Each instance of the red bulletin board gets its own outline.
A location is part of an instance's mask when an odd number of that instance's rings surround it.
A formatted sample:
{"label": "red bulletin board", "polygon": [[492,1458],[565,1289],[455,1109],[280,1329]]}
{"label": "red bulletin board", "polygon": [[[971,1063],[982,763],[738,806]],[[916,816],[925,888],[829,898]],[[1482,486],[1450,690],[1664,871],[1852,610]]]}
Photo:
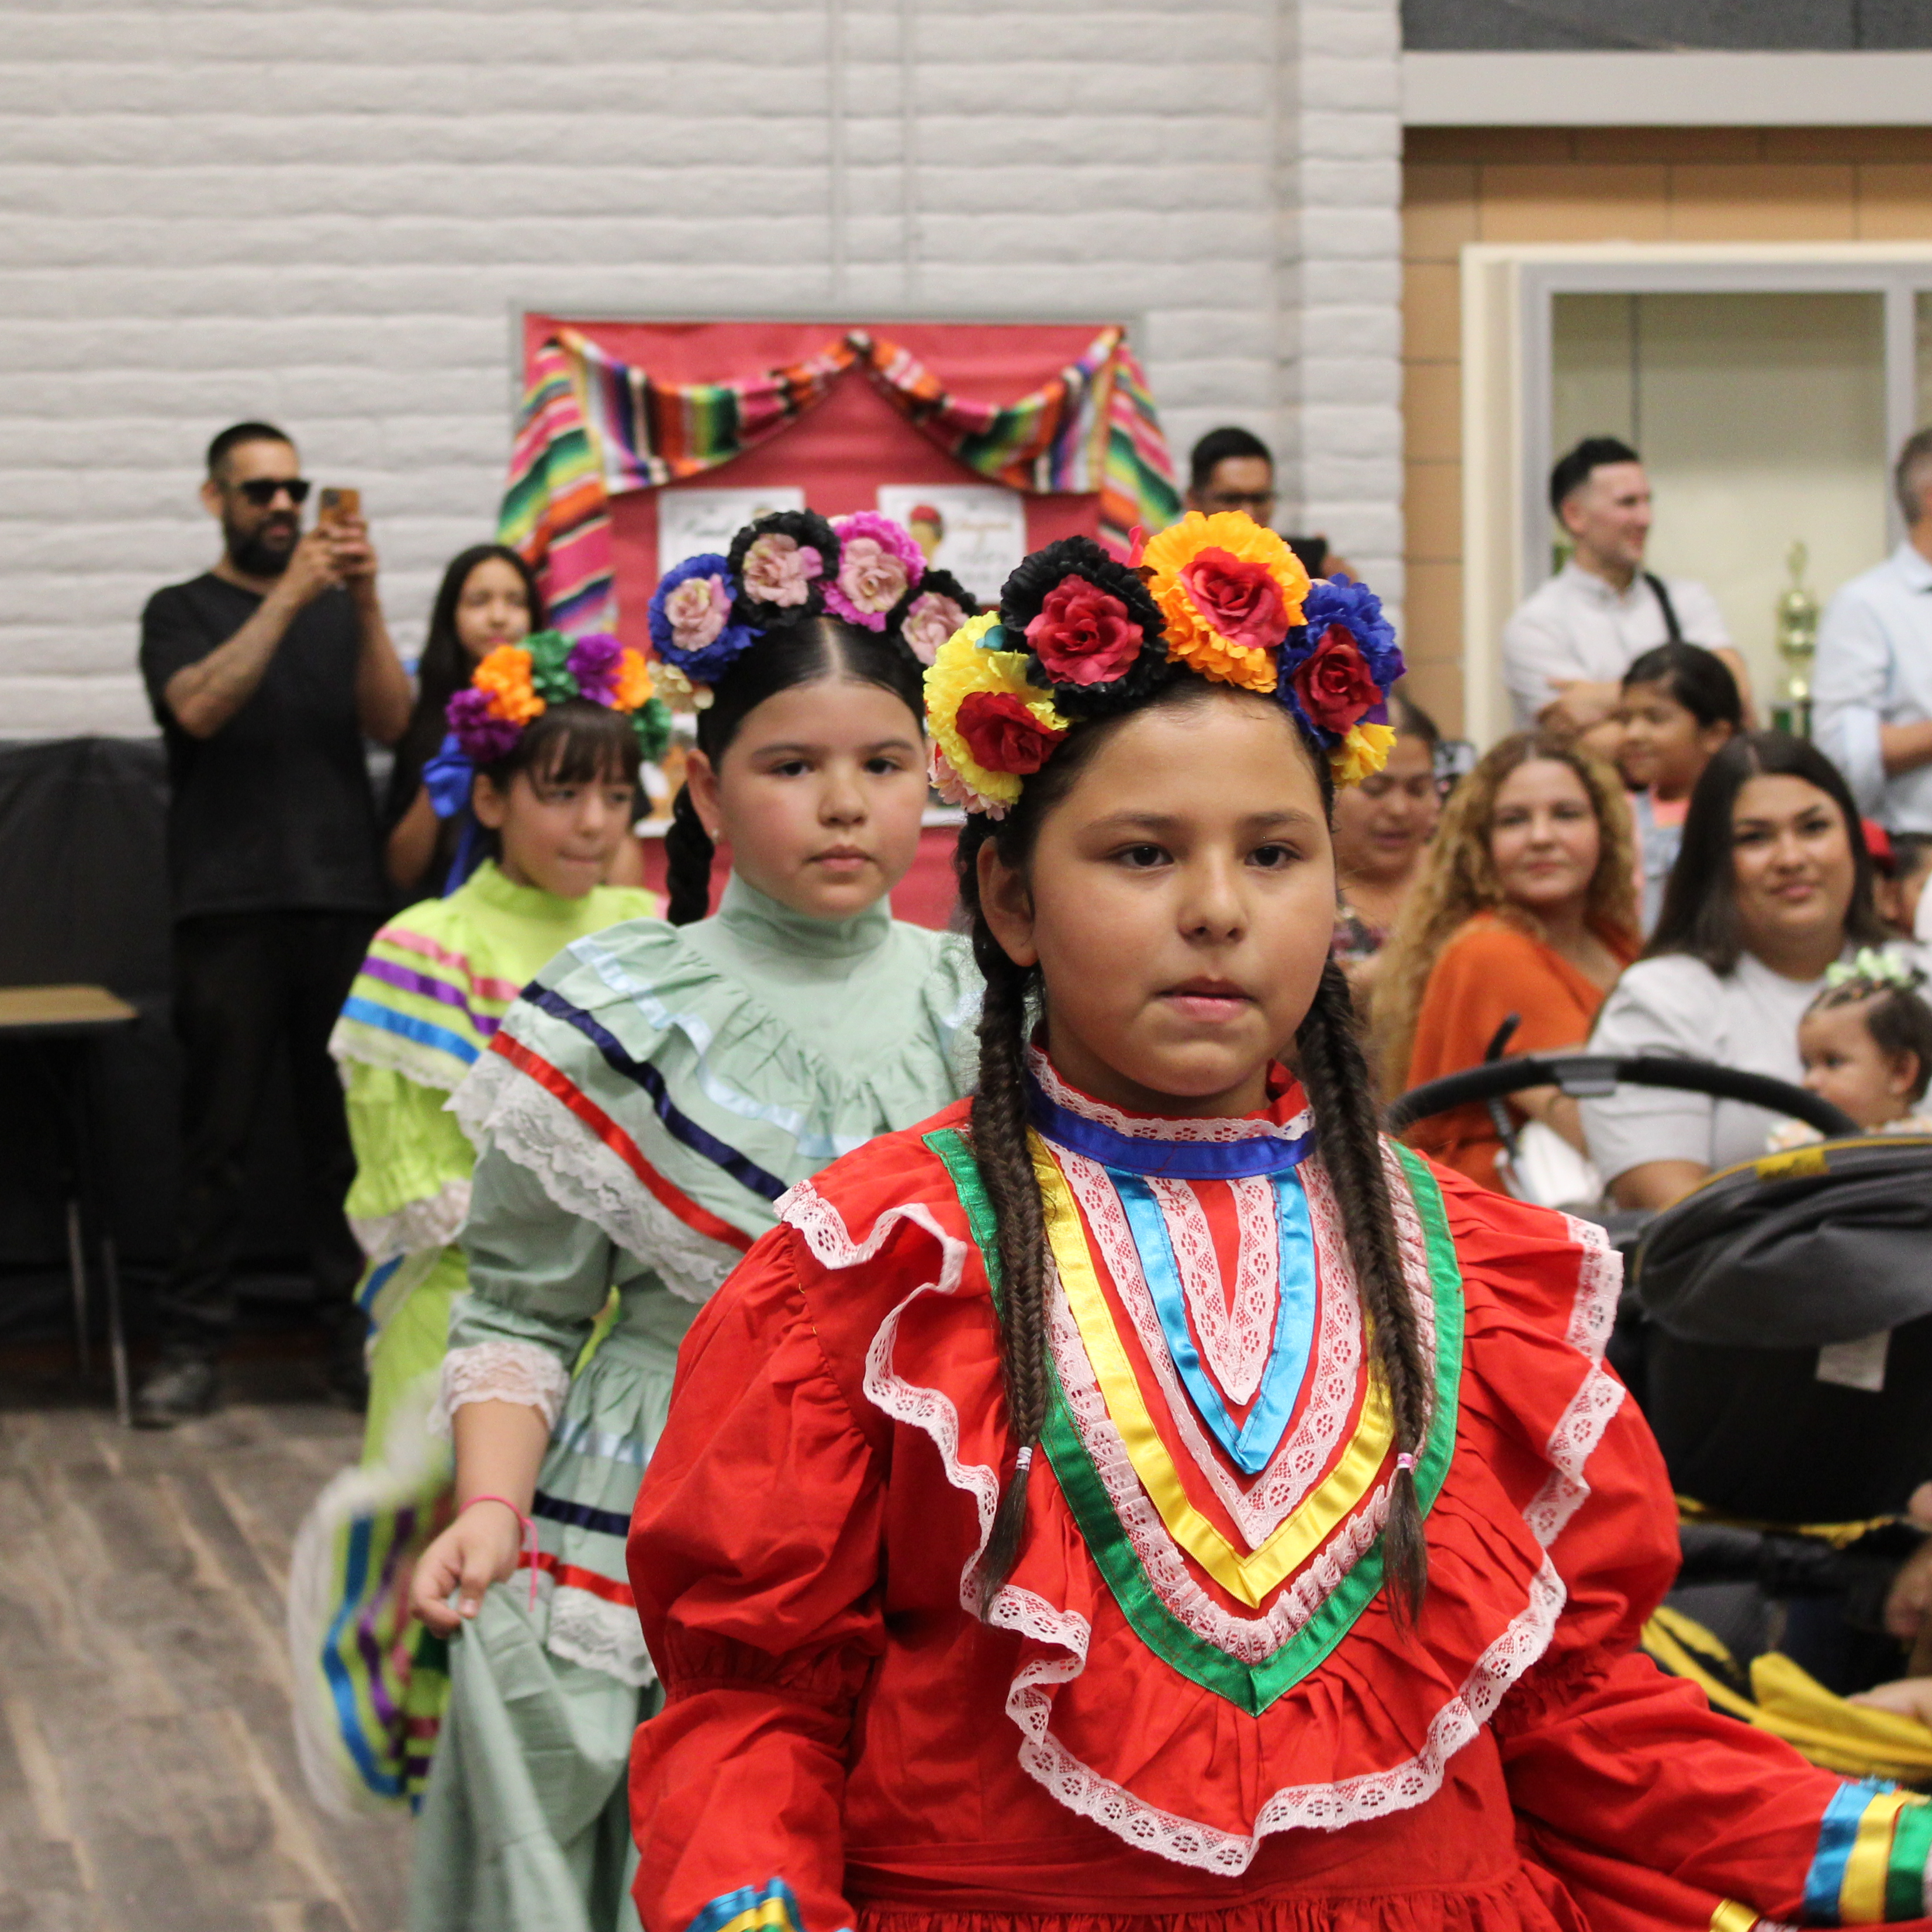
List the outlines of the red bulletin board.
{"label": "red bulletin board", "polygon": [[[1005,406],[1036,389],[1088,350],[1105,322],[1039,324],[974,322],[623,322],[526,313],[522,320],[525,364],[560,328],[574,331],[626,362],[677,382],[720,380],[802,361],[854,327],[904,346],[948,389]],[[987,484],[991,479],[956,461],[926,436],[878,392],[860,368],[841,376],[827,397],[767,442],[672,489],[787,485],[802,488],[808,507],[829,516],[875,508],[880,484]],[[610,508],[619,633],[628,644],[645,643],[644,613],[656,582],[658,490],[640,489],[614,495]],[[1098,494],[1026,494],[1024,498],[1029,550],[1072,534],[1098,535]]]}

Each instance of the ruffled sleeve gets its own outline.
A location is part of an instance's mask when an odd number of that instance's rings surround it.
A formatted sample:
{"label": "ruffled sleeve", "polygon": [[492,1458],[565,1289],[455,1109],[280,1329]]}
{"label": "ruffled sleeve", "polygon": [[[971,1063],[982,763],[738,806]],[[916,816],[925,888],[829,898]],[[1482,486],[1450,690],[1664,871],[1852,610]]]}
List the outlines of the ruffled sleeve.
{"label": "ruffled sleeve", "polygon": [[[1809,1765],[1782,1742],[1712,1711],[1694,1684],[1666,1676],[1636,1647],[1642,1625],[1673,1579],[1678,1556],[1674,1504],[1660,1456],[1640,1412],[1601,1358],[1622,1270],[1596,1228],[1443,1178],[1445,1203],[1466,1274],[1486,1292],[1470,1294],[1463,1404],[1499,1465],[1540,1442],[1550,1474],[1525,1513],[1562,1583],[1564,1605],[1542,1655],[1502,1701],[1492,1724],[1513,1803],[1532,1826],[1534,1851],[1592,1910],[1613,1867],[1633,1864],[1655,1876],[1701,1924],[1726,1900],[1774,1920],[1850,1923],[1921,1914],[1916,1875],[1909,1910],[1860,1913],[1858,1896],[1820,1906],[1819,1860],[1828,1858],[1832,1819],[1852,1807],[1858,1819],[1877,1796]],[[1867,1828],[1872,1857],[1882,1877],[1892,1856],[1888,1816]]]}
{"label": "ruffled sleeve", "polygon": [[666,1708],[637,1734],[631,1774],[632,1819],[640,1855],[635,1898],[650,1932],[722,1932],[746,1912],[764,1912],[756,1924],[830,1932],[855,1922],[843,1894],[842,1810],[854,1703],[884,1647],[880,1556],[884,1502],[878,1451],[829,1367],[800,1291],[800,1238],[782,1227],[759,1243],[725,1294],[700,1314],[683,1348],[674,1403],[640,1494],[628,1548],[632,1586],[666,1696]]}

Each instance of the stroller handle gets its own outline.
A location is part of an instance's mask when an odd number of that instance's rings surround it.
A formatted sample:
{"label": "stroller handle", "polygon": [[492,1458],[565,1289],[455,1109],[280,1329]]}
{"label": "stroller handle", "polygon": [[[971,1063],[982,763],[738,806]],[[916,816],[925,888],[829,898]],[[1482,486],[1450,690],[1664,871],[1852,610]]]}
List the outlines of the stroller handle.
{"label": "stroller handle", "polygon": [[1399,1097],[1386,1111],[1384,1125],[1390,1133],[1400,1133],[1422,1119],[1471,1102],[1486,1102],[1532,1087],[1553,1085],[1574,1098],[1601,1097],[1623,1084],[1700,1093],[1762,1108],[1773,1113],[1798,1119],[1830,1138],[1856,1134],[1858,1126],[1838,1108],[1808,1090],[1780,1079],[1701,1061],[1660,1057],[1621,1058],[1586,1054],[1527,1056],[1493,1061],[1425,1083]]}

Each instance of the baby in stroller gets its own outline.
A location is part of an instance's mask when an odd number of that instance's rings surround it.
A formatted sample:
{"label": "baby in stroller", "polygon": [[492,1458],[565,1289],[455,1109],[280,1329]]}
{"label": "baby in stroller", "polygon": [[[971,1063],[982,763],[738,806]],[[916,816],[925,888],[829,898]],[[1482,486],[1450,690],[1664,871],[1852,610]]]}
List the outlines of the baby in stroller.
{"label": "baby in stroller", "polygon": [[[1932,1120],[1919,1111],[1932,1078],[1932,1009],[1922,995],[1926,976],[1894,955],[1862,949],[1854,960],[1834,965],[1827,972],[1826,987],[1808,1009],[1799,1024],[1798,1040],[1805,1088],[1835,1104],[1862,1126],[1880,1132],[1932,1133]],[[1787,1120],[1772,1132],[1768,1143],[1773,1152],[1820,1138],[1816,1129]]]}

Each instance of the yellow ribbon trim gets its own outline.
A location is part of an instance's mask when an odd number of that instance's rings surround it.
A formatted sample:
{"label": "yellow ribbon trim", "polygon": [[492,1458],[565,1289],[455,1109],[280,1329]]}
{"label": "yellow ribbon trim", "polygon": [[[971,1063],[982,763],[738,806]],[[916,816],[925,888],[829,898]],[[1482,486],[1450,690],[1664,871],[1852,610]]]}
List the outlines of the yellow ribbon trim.
{"label": "yellow ribbon trim", "polygon": [[1726,1898],[1721,1900],[1710,1916],[1708,1932],[1748,1932],[1757,1924],[1759,1916],[1751,1908],[1737,1901]]}
{"label": "yellow ribbon trim", "polygon": [[1043,1204],[1046,1232],[1067,1300],[1109,1413],[1139,1480],[1172,1537],[1231,1595],[1254,1609],[1316,1553],[1367,1496],[1391,1448],[1394,1430],[1387,1396],[1378,1379],[1370,1378],[1355,1433],[1334,1468],[1258,1547],[1245,1556],[1190,1501],[1172,1457],[1154,1423],[1100,1286],[1087,1240],[1070,1190],[1044,1142],[1030,1134],[1030,1148]]}
{"label": "yellow ribbon trim", "polygon": [[1841,1924],[1881,1924],[1886,1918],[1886,1879],[1897,1816],[1907,1804],[1918,1802],[1912,1794],[1896,1791],[1876,1796],[1861,1816],[1840,1888],[1838,1916]]}
{"label": "yellow ribbon trim", "polygon": [[765,1898],[739,1914],[718,1929],[718,1932],[796,1932],[796,1925],[783,1895]]}

